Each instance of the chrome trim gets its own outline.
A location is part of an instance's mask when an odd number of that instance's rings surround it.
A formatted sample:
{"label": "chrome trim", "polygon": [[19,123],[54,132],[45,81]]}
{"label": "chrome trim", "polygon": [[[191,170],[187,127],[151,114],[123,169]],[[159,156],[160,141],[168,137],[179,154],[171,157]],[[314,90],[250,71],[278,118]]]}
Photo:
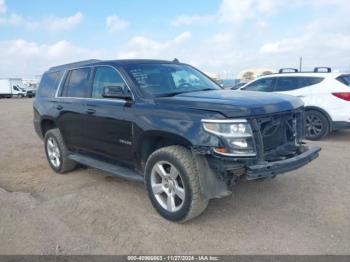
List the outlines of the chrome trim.
{"label": "chrome trim", "polygon": [[106,101],[113,102],[126,103],[126,100],[117,98],[113,99],[109,99],[97,98],[90,98],[74,97],[57,97],[57,98],[74,99],[80,100],[99,101]]}
{"label": "chrome trim", "polygon": [[109,65],[87,65],[89,66],[73,67],[75,68],[66,69],[65,68],[64,73],[61,79],[58,87],[56,91],[55,98],[62,98],[81,99],[99,100],[104,101],[114,101],[121,102],[119,101],[127,102],[123,99],[117,99],[119,98],[114,99],[94,98],[88,98],[74,97],[70,97],[58,96],[58,94],[62,87],[61,84],[62,86],[63,79],[65,79],[69,71],[84,68],[91,68],[93,69],[99,67],[109,67],[114,69],[120,76],[124,82],[124,83],[129,90],[133,101],[135,101],[135,99],[134,95],[125,78],[120,72],[118,69],[113,66]]}
{"label": "chrome trim", "polygon": [[59,83],[54,97],[57,98],[58,96],[59,91],[61,90],[61,86],[64,78],[65,79],[66,78],[67,70],[64,70],[63,74],[62,75]]}
{"label": "chrome trim", "polygon": [[246,123],[248,122],[247,119],[225,119],[221,120],[211,119],[202,119],[201,122],[208,123]]}

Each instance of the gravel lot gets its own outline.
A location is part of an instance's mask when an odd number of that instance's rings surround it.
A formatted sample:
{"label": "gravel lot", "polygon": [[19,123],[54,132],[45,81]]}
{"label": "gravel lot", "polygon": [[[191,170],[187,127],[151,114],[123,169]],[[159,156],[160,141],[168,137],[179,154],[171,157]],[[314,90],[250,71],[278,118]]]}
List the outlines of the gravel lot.
{"label": "gravel lot", "polygon": [[32,122],[32,99],[0,99],[0,254],[211,254],[350,254],[350,131],[340,131],[333,134],[323,141],[315,143],[323,148],[320,157],[309,165],[295,172],[280,176],[273,180],[258,182],[242,182],[235,188],[232,196],[225,198],[211,201],[207,210],[202,216],[183,225],[173,224],[161,218],[153,209],[146,195],[143,185],[109,177],[105,173],[92,169],[80,169],[66,175],[57,175],[50,169],[45,157],[42,141],[34,133]]}

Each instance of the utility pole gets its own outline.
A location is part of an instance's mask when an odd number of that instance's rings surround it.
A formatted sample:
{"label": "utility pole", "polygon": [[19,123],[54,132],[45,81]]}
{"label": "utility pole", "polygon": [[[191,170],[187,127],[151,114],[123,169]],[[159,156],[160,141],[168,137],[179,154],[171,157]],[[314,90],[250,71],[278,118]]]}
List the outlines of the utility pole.
{"label": "utility pole", "polygon": [[299,65],[299,72],[301,72],[302,68],[302,56],[300,56]]}

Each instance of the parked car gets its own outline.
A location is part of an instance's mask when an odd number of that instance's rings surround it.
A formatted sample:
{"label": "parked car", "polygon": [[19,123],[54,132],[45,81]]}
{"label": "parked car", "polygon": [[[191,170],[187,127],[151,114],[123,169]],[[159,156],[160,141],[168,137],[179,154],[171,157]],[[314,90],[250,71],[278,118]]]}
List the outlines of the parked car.
{"label": "parked car", "polygon": [[240,82],[231,87],[232,90],[235,90],[239,89],[247,83],[248,82]]}
{"label": "parked car", "polygon": [[230,194],[233,186],[242,178],[254,180],[274,177],[282,173],[294,170],[307,164],[318,156],[320,148],[308,148],[302,142],[304,131],[304,109],[302,101],[298,98],[283,95],[252,92],[248,95],[238,91],[224,90],[216,83],[194,67],[183,63],[155,60],[127,60],[105,61],[93,60],[53,67],[44,73],[34,103],[34,126],[37,133],[44,140],[46,156],[51,167],[56,173],[65,173],[77,167],[77,163],[103,170],[117,177],[144,182],[151,202],[160,215],[172,221],[183,222],[200,214],[206,207],[210,199],[223,197]]}
{"label": "parked car", "polygon": [[26,97],[30,98],[35,97],[36,91],[35,89],[28,87],[25,89]]}
{"label": "parked car", "polygon": [[247,84],[240,88],[242,90],[268,92],[272,92],[296,96],[302,99],[305,105],[306,115],[306,138],[312,140],[317,140],[324,137],[334,130],[350,128],[350,74],[338,73],[332,73],[330,68],[326,68],[316,67],[313,72],[300,72],[296,69],[281,69],[279,73],[261,77]]}
{"label": "parked car", "polygon": [[222,79],[218,81],[219,85],[225,89],[231,89],[236,83],[236,79]]}
{"label": "parked car", "polygon": [[18,97],[25,97],[26,93],[22,88],[21,85],[22,87],[21,79],[14,78],[10,78],[8,79],[0,79],[0,98],[10,98],[15,96]]}

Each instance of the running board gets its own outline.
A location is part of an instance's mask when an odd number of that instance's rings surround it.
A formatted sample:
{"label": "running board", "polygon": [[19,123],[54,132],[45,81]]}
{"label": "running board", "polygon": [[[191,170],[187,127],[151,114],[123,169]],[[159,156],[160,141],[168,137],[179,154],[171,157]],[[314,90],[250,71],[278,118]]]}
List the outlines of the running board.
{"label": "running board", "polygon": [[144,178],[142,175],[131,169],[118,165],[111,164],[103,161],[98,160],[79,154],[72,154],[68,156],[68,158],[74,161],[87,166],[101,170],[111,174],[113,176],[124,179],[134,181],[140,182],[144,182]]}

